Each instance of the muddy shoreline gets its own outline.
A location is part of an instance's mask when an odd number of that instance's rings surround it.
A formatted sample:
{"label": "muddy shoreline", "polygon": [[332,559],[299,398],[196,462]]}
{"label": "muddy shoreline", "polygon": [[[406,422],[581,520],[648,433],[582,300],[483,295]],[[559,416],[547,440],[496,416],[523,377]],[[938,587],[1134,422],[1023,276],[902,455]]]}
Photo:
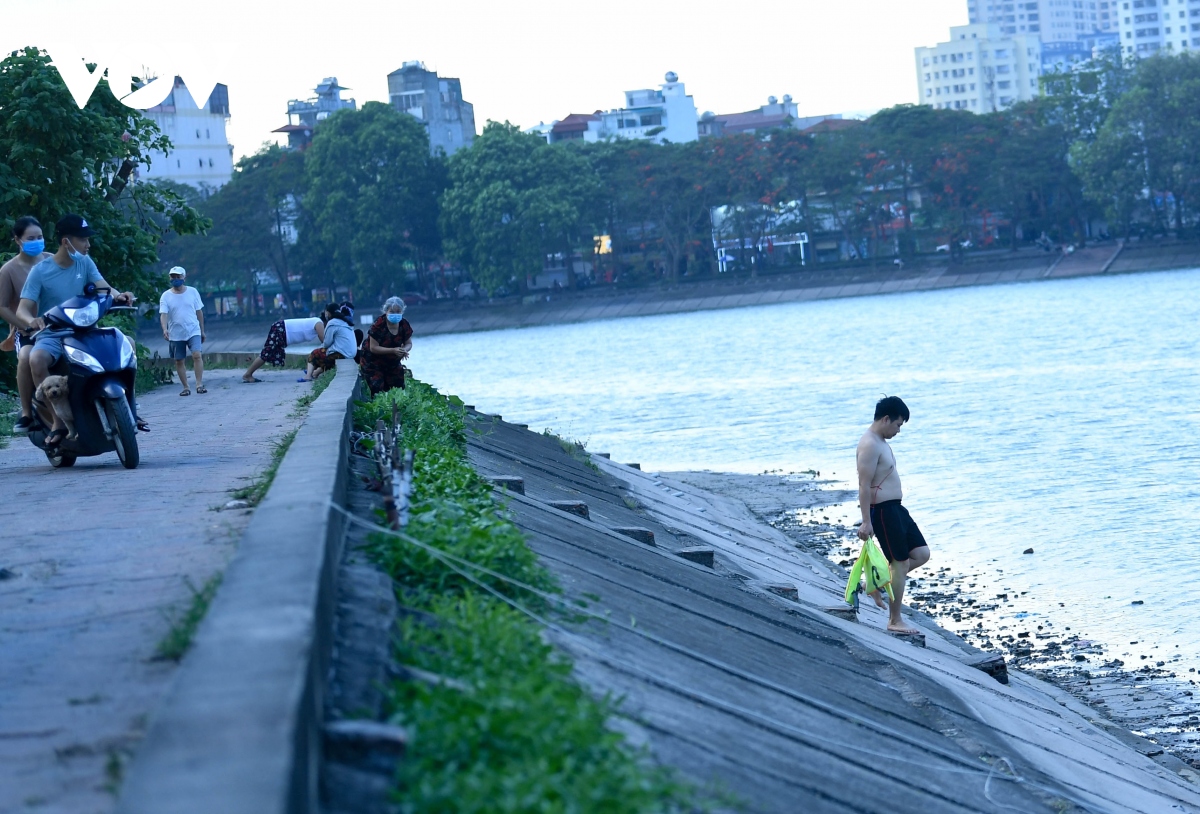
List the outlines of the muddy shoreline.
{"label": "muddy shoreline", "polygon": [[[1162,749],[1146,753],[1152,757],[1164,750],[1200,770],[1200,692],[1194,667],[1184,672],[1177,655],[1146,653],[1121,659],[1087,636],[1089,632],[1056,625],[1052,607],[1044,607],[1044,615],[1019,614],[1003,616],[1018,594],[985,584],[980,574],[956,573],[942,565],[911,580],[906,604],[980,649],[1003,654],[1009,666],[1053,683],[1087,704],[1112,725],[1148,739]],[[704,472],[662,473],[699,487],[743,501],[755,516],[786,534],[799,549],[825,557],[846,572],[860,551],[854,528],[857,518],[856,494],[814,471],[800,472],[767,472],[757,475]]]}

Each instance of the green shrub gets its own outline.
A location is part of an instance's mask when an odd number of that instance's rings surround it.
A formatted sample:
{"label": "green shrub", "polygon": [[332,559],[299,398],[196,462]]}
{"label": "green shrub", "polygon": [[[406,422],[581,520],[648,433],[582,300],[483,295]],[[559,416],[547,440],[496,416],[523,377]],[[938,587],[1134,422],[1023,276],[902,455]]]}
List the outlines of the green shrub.
{"label": "green shrub", "polygon": [[[394,682],[388,692],[391,719],[409,729],[410,747],[397,772],[396,800],[411,814],[502,814],[506,812],[559,812],[577,814],[627,814],[690,809],[692,795],[606,724],[618,707],[610,697],[596,699],[573,679],[571,662],[545,641],[541,625],[454,571],[434,556],[392,535],[378,533],[369,537],[371,554],[395,578],[401,603],[424,614],[408,616],[399,628],[395,652],[401,663],[442,679]],[[398,408],[405,448],[417,450],[411,514],[406,533],[427,546],[458,556],[538,589],[536,594],[496,578],[468,571],[480,581],[504,595],[569,624],[540,593],[558,592],[554,580],[493,500],[491,487],[468,465],[461,402],[447,399],[423,383],[410,381],[407,389],[390,391],[357,406],[358,429],[371,430],[379,418],[390,422],[393,404]]]}

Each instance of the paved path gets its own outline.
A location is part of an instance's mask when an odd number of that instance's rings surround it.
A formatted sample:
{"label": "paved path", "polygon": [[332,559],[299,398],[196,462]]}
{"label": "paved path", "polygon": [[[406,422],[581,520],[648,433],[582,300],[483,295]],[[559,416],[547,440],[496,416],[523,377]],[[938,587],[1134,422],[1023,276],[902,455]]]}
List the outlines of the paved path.
{"label": "paved path", "polygon": [[116,803],[111,788],[120,763],[132,752],[176,667],[152,659],[157,644],[170,627],[170,614],[185,608],[191,596],[186,581],[198,586],[226,565],[248,519],[249,511],[214,511],[230,500],[228,491],[243,484],[268,464],[273,440],[296,425],[295,402],[310,386],[295,382],[295,372],[260,371],[264,383],[247,387],[238,382],[239,371],[219,370],[205,376],[209,393],[181,399],[177,382],[139,398],[141,415],[152,425],[152,433],[140,435],[141,465],[134,471],[123,470],[115,454],[79,460],[74,469],[51,470],[42,452],[16,437],[0,453],[0,485],[7,497],[0,509],[0,564],[17,575],[0,582],[0,812],[56,812],[86,814],[110,811]]}

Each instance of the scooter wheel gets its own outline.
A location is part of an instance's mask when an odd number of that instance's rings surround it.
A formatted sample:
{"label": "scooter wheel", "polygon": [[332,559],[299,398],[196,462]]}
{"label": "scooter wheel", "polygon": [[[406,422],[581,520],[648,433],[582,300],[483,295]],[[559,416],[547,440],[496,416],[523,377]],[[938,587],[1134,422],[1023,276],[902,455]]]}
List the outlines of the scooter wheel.
{"label": "scooter wheel", "polygon": [[47,451],[46,455],[51,466],[55,468],[66,468],[71,467],[77,462],[77,456],[72,454],[59,452],[53,453]]}

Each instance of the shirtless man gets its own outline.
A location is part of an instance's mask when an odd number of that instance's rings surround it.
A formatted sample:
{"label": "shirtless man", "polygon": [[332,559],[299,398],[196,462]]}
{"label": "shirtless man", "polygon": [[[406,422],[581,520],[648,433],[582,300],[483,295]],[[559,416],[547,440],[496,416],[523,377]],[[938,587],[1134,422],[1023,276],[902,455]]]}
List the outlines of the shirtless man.
{"label": "shirtless man", "polygon": [[[859,502],[863,520],[856,534],[864,541],[876,534],[881,548],[891,565],[893,598],[889,611],[888,631],[904,633],[920,632],[904,624],[901,614],[902,602],[908,573],[929,561],[930,551],[919,529],[905,508],[901,505],[902,489],[894,455],[887,441],[895,437],[910,416],[909,409],[899,397],[891,396],[882,399],[876,404],[874,420],[858,443],[856,456],[859,485]],[[880,591],[871,594],[879,608],[885,607]]]}

